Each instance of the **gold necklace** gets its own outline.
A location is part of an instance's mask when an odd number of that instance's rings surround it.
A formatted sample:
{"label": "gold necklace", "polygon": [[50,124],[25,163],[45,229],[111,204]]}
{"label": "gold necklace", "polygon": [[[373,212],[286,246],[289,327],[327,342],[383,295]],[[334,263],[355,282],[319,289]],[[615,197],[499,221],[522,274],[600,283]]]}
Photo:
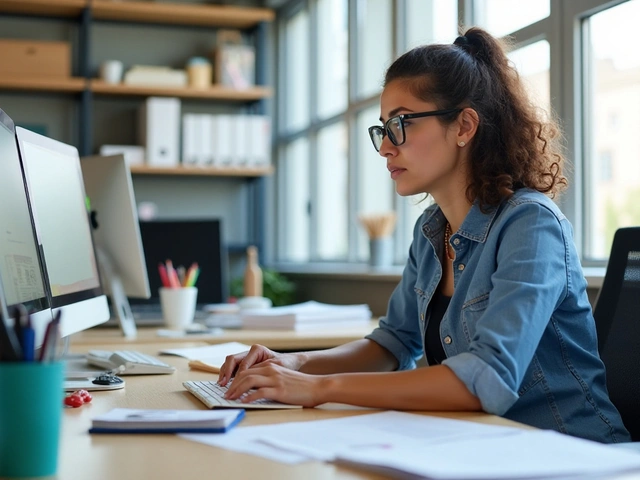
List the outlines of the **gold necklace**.
{"label": "gold necklace", "polygon": [[447,222],[445,229],[444,237],[445,247],[445,251],[448,259],[450,260],[454,260],[455,258],[455,254],[454,252],[453,257],[450,251],[450,240],[452,233],[450,223]]}

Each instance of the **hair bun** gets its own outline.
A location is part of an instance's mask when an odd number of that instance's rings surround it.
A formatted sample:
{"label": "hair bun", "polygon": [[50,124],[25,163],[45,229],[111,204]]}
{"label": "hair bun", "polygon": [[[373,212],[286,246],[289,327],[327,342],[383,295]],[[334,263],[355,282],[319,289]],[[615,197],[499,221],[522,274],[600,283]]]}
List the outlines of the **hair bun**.
{"label": "hair bun", "polygon": [[463,35],[464,36],[458,36],[453,43],[458,46],[464,47],[469,45],[469,41],[467,37]]}

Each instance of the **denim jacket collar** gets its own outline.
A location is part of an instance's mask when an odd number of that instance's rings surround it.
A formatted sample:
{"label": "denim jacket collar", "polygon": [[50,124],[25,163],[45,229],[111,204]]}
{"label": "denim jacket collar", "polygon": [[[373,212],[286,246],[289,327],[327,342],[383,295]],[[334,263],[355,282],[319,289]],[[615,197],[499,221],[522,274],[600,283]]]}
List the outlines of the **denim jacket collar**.
{"label": "denim jacket collar", "polygon": [[[492,207],[483,213],[480,208],[478,201],[475,201],[456,234],[480,243],[484,243],[486,239],[492,223],[501,207]],[[430,239],[440,234],[444,229],[446,224],[446,220],[439,206],[436,204],[428,208],[425,216],[425,220],[421,227],[422,232],[425,238]]]}

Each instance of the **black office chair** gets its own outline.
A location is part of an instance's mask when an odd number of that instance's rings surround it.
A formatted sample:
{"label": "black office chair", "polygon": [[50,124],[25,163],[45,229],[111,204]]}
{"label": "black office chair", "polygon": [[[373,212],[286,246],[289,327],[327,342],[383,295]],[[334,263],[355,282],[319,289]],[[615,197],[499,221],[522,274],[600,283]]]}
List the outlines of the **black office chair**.
{"label": "black office chair", "polygon": [[618,229],[615,234],[603,284],[598,297],[594,313],[598,338],[598,344],[600,355],[606,367],[607,383],[610,398],[621,414],[623,422],[631,434],[633,441],[640,441],[640,227]]}

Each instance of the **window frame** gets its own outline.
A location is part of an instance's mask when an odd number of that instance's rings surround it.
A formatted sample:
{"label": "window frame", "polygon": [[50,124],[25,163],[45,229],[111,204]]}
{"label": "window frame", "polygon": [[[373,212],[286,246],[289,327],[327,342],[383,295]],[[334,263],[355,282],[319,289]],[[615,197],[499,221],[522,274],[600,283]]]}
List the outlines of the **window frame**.
{"label": "window frame", "polygon": [[[589,125],[587,89],[585,42],[583,21],[593,15],[626,2],[628,0],[551,0],[549,16],[509,34],[515,50],[546,39],[550,49],[550,104],[561,122],[565,139],[565,153],[571,164],[565,173],[569,181],[569,189],[556,201],[573,226],[575,242],[584,267],[605,267],[606,261],[584,259],[588,239],[586,235],[588,224],[587,174],[588,150],[585,140]],[[276,117],[275,158],[281,158],[283,147],[296,138],[307,136],[309,141],[311,171],[316,172],[317,135],[319,130],[335,122],[344,121],[348,130],[348,155],[350,159],[348,167],[348,207],[349,235],[347,264],[363,263],[358,257],[358,230],[356,206],[358,197],[358,168],[359,148],[355,129],[359,112],[378,103],[378,94],[360,100],[356,98],[358,68],[355,64],[358,50],[357,11],[359,1],[348,1],[348,35],[349,51],[348,100],[345,110],[321,121],[316,120],[314,71],[315,63],[311,64],[311,116],[308,128],[295,132],[281,133],[281,118]],[[395,256],[399,267],[406,256],[408,207],[407,202],[402,202],[394,195],[393,207],[398,214],[398,225],[394,233]],[[315,0],[292,0],[279,10],[278,31],[291,13],[305,7],[310,13],[310,56],[318,47],[316,33]],[[403,0],[392,0],[393,15],[391,27],[394,57],[405,50],[408,40],[403,33],[402,23],[407,17],[407,2]],[[460,25],[473,25],[477,15],[475,0],[458,0],[458,17]],[[309,264],[319,262],[314,253],[317,247],[314,240],[317,227],[317,219],[311,210]],[[279,245],[274,259],[275,263],[281,263],[287,244],[286,238],[277,238],[275,243]],[[278,104],[282,106],[286,96],[279,77],[278,82]],[[285,186],[286,173],[276,169],[276,181]],[[311,200],[317,196],[311,179]],[[282,211],[278,210],[277,221],[283,221]],[[279,73],[286,67],[281,63]],[[300,263],[300,271],[307,267]],[[277,231],[287,230],[281,226]]]}

